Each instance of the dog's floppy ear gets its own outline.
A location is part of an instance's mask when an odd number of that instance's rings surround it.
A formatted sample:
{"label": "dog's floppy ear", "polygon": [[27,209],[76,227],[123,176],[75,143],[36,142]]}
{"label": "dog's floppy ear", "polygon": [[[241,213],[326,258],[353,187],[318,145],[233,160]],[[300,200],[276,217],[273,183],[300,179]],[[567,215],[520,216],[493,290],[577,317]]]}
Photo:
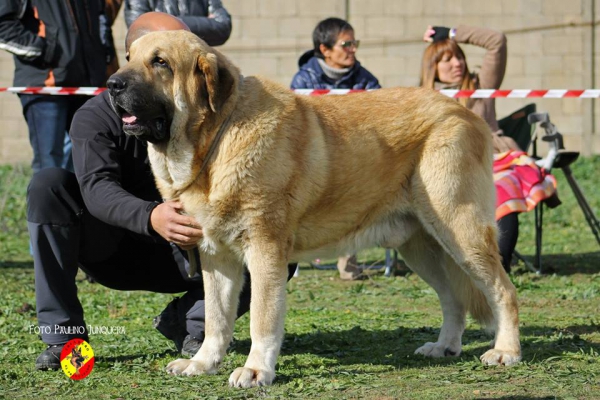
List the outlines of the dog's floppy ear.
{"label": "dog's floppy ear", "polygon": [[219,111],[225,101],[229,96],[233,87],[234,79],[224,60],[212,53],[203,53],[198,56],[198,67],[205,76],[206,88],[208,95],[208,99],[211,110],[215,113]]}

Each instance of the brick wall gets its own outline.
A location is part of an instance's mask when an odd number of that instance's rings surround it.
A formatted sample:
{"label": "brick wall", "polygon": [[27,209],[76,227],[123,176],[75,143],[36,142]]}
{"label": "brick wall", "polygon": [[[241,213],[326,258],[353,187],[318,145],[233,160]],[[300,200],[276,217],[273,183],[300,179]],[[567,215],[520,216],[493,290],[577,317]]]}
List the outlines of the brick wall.
{"label": "brick wall", "polygon": [[[600,87],[600,27],[596,26],[594,48],[590,21],[600,21],[600,0],[497,0],[492,2],[476,0],[222,0],[234,18],[232,38],[220,49],[237,64],[245,75],[261,74],[288,86],[297,68],[297,58],[306,50],[312,47],[311,32],[318,21],[329,16],[348,18],[361,42],[358,58],[364,66],[376,75],[384,87],[417,85],[420,59],[426,45],[420,39],[427,24],[451,26],[462,24],[484,26],[505,31],[508,37],[509,53],[507,72],[502,88],[574,89]],[[600,100],[578,99],[497,99],[499,118],[530,102],[536,102],[539,111],[547,111],[566,138],[567,148],[580,151],[584,154],[600,154]],[[0,163],[30,162],[31,156],[27,133],[17,96],[0,92],[0,117],[3,128],[0,132]],[[0,51],[0,86],[11,86],[13,71],[12,56]],[[123,64],[125,27],[122,12],[114,28],[120,59]],[[480,64],[483,53],[481,49],[463,46],[471,69]],[[592,16],[592,1],[596,10]]]}

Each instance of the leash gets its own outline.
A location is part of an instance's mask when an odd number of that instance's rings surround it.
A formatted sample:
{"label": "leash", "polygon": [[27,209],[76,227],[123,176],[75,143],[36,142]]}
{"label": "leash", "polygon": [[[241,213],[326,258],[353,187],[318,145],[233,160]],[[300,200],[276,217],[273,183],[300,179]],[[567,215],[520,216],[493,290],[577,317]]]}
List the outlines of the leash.
{"label": "leash", "polygon": [[226,118],[226,119],[219,129],[208,150],[204,159],[200,170],[198,174],[199,175],[204,171],[212,157],[217,148],[217,147],[221,140],[224,134],[225,130],[229,125],[233,112]]}

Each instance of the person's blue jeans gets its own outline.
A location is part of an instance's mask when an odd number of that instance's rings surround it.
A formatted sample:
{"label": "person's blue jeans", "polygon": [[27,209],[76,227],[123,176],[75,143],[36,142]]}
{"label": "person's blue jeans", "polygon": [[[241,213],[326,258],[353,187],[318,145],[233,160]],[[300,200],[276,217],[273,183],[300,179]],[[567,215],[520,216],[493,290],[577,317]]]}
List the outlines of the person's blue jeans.
{"label": "person's blue jeans", "polygon": [[32,168],[34,172],[47,168],[57,167],[73,171],[73,166],[71,154],[71,144],[68,132],[75,111],[88,100],[88,96],[76,96],[20,94],[19,96],[23,107],[23,114],[28,125],[30,142],[33,152]]}

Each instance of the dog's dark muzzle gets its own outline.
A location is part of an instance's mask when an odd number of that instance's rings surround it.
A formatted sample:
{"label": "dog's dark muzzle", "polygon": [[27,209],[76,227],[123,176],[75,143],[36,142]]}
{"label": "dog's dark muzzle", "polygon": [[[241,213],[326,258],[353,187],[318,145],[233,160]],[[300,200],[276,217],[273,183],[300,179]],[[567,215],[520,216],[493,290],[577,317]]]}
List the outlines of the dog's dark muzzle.
{"label": "dog's dark muzzle", "polygon": [[160,97],[152,95],[151,86],[138,82],[134,79],[124,74],[115,73],[108,79],[107,84],[112,107],[122,121],[123,125],[123,131],[127,134],[152,143],[157,143],[167,141],[170,136],[170,120],[165,105],[158,100]]}
{"label": "dog's dark muzzle", "polygon": [[107,85],[109,92],[110,96],[114,98],[115,97],[125,92],[127,85],[127,81],[121,76],[117,74],[113,74],[107,81]]}

